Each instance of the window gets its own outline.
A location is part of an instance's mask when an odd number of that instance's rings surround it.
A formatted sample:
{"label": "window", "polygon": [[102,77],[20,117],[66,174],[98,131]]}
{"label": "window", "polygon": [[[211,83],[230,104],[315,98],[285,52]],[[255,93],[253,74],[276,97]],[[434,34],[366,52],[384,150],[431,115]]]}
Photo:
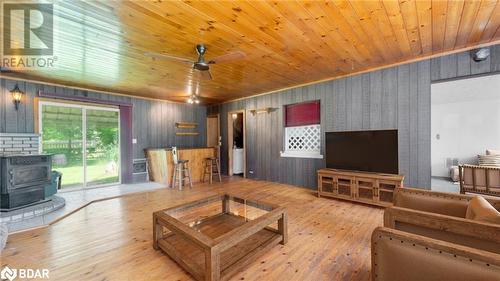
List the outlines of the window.
{"label": "window", "polygon": [[286,105],[284,109],[285,113],[284,151],[281,153],[281,157],[318,158],[324,158],[321,154],[321,136],[320,113],[320,101],[308,101],[310,102],[297,103],[299,104]]}

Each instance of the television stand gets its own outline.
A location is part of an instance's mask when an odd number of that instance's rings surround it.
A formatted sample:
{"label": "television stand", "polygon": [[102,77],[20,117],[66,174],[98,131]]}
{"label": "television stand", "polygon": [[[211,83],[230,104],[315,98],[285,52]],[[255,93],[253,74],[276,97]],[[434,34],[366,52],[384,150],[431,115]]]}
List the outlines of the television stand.
{"label": "television stand", "polygon": [[402,175],[374,173],[332,169],[324,169],[317,170],[318,180],[318,197],[322,196],[342,199],[374,205],[385,207],[392,205],[393,199],[393,192],[396,187],[403,187],[404,176]]}

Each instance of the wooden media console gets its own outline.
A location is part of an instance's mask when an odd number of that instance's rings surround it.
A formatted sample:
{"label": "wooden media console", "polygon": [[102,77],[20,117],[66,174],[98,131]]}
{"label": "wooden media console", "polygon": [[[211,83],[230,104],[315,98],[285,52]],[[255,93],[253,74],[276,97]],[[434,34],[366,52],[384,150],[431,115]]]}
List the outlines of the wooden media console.
{"label": "wooden media console", "polygon": [[384,207],[392,205],[393,195],[395,187],[403,187],[404,176],[400,175],[372,173],[331,169],[321,169],[317,171],[318,179],[318,197],[324,196],[343,199],[375,205]]}

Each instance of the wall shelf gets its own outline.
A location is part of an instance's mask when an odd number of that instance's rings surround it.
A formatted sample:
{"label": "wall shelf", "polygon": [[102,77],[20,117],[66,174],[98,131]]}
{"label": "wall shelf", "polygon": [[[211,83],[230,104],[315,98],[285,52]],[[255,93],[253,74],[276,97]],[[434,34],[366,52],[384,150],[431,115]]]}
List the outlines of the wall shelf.
{"label": "wall shelf", "polygon": [[196,136],[200,134],[197,132],[176,132],[176,135],[179,136]]}
{"label": "wall shelf", "polygon": [[264,108],[254,109],[249,110],[251,114],[255,116],[256,114],[265,113],[270,113],[276,110],[276,108],[268,107]]}
{"label": "wall shelf", "polygon": [[175,125],[177,128],[188,128],[192,129],[197,127],[198,125],[197,123],[185,122],[176,122]]}

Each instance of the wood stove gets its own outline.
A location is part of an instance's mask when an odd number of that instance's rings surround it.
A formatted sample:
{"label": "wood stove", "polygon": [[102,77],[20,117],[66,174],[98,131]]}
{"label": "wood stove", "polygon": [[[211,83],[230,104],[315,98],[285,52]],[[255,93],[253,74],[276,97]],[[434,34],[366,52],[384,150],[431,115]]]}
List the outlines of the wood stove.
{"label": "wood stove", "polygon": [[12,209],[36,203],[45,200],[44,193],[45,186],[50,184],[51,178],[51,155],[42,154],[36,155],[0,155],[0,179],[1,209]]}

